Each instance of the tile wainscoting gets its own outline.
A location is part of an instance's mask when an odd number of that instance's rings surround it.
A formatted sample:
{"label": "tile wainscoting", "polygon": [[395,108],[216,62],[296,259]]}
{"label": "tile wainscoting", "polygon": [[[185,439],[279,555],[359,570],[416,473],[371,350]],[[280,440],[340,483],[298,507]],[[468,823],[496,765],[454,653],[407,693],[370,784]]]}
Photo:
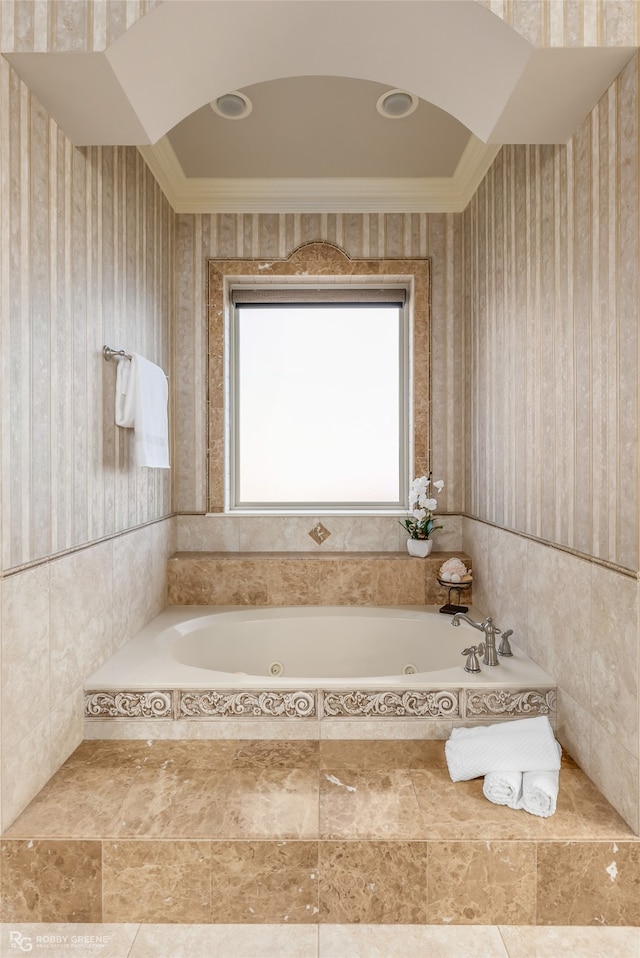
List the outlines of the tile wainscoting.
{"label": "tile wainscoting", "polygon": [[125,643],[166,605],[166,559],[175,550],[174,519],[166,518],[1,578],[2,612],[0,618],[2,667],[1,740],[2,828],[8,827],[83,738],[83,682],[97,667]]}
{"label": "tile wainscoting", "polygon": [[[141,634],[130,657],[91,677],[85,685],[85,738],[136,739],[146,736],[161,739],[277,738],[324,739],[382,738],[443,739],[457,725],[498,721],[530,715],[548,715],[555,727],[556,695],[554,679],[521,658],[503,659],[503,668],[474,687],[460,664],[454,675],[415,676],[415,684],[396,685],[379,677],[357,678],[336,689],[328,679],[290,679],[282,688],[269,683],[244,685],[241,677],[230,688],[206,670],[184,676],[154,671],[149,658],[142,673],[137,666],[140,650],[156,640],[151,623],[151,635]],[[190,605],[190,615],[213,608],[301,606],[410,607],[434,614],[440,625],[448,622],[437,614],[438,607],[451,600],[471,602],[470,585],[460,596],[439,585],[436,574],[450,553],[436,553],[422,560],[398,553],[290,554],[187,553],[174,555],[169,562],[169,596],[175,607]],[[154,626],[160,636],[167,627],[168,619]],[[461,653],[470,638],[463,636],[458,643]],[[462,553],[463,560],[470,569],[472,560]]]}
{"label": "tile wainscoting", "polygon": [[640,828],[639,713],[638,605],[639,591],[637,576],[608,568],[603,564],[484,522],[468,518],[464,520],[464,548],[474,556],[474,600],[477,606],[514,628],[518,645],[558,683],[558,739],[637,834]]}

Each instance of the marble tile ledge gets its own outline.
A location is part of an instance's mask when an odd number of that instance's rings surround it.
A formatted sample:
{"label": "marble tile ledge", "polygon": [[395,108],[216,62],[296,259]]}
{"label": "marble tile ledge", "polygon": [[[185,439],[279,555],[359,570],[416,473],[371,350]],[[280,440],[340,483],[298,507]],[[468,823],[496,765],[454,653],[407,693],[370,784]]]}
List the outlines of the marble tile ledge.
{"label": "marble tile ledge", "polygon": [[[177,552],[168,561],[168,601],[170,605],[197,604],[222,605],[373,605],[443,605],[448,599],[448,589],[438,584],[437,575],[443,562],[456,555],[472,570],[472,559],[464,553],[436,552],[425,558],[415,558],[404,552],[311,552]],[[472,604],[472,590],[471,586],[465,592],[465,604]]]}

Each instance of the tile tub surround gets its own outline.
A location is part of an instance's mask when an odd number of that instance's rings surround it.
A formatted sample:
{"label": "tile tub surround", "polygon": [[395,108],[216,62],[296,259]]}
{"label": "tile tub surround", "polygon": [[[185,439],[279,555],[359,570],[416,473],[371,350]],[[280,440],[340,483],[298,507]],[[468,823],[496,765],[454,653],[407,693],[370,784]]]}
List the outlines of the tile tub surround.
{"label": "tile tub surround", "polygon": [[[85,735],[86,739],[193,738],[352,738],[442,739],[457,725],[494,722],[532,715],[547,715],[556,726],[556,683],[514,644],[514,656],[499,659],[499,666],[472,675],[464,671],[461,651],[476,635],[469,627],[454,631],[447,616],[440,616],[437,606],[381,608],[335,607],[307,607],[169,606],[85,681]],[[219,616],[219,628],[246,627],[252,630],[262,617],[274,643],[279,616],[287,616],[304,642],[305,620],[322,634],[348,615],[343,627],[362,628],[362,616],[378,620],[370,626],[392,629],[400,617],[409,619],[411,628],[433,629],[434,656],[443,642],[446,663],[438,670],[404,676],[323,678],[253,675],[195,667],[175,660],[170,652],[173,641],[181,641],[193,625],[213,629]],[[274,649],[271,657],[287,663],[287,652]],[[477,619],[483,617],[470,606],[471,615]]]}
{"label": "tile tub surround", "polygon": [[481,779],[453,784],[447,773],[443,742],[196,742],[84,742],[1,839],[3,922],[170,922],[178,924],[423,925],[601,925],[640,926],[637,890],[640,879],[640,842],[572,760],[564,758],[557,812],[545,820],[486,802]]}
{"label": "tile tub surround", "polygon": [[[332,515],[242,516],[226,513],[205,515],[177,515],[177,531],[176,552],[301,552],[306,553],[347,552],[406,552],[407,534],[396,517]],[[459,555],[462,550],[463,515],[439,512],[438,517],[443,526],[434,537],[434,549],[440,552],[450,552]],[[319,522],[331,534],[319,544],[311,533]]]}
{"label": "tile tub surround", "polygon": [[[558,690],[558,739],[593,780],[634,830],[640,832],[639,713],[638,605],[640,596],[637,577],[607,568],[590,560],[476,520],[464,519],[465,549],[477,558],[474,564],[474,598],[479,607],[490,607],[499,623],[508,621],[516,630],[520,646],[557,681]],[[558,582],[574,584],[571,589],[558,589]]]}
{"label": "tile tub surround", "polygon": [[[168,561],[168,600],[170,605],[373,605],[442,605],[447,601],[448,591],[437,582],[437,573],[443,562],[455,555],[462,559],[468,568],[472,568],[472,560],[464,553],[435,552],[423,560],[414,558],[405,553],[380,552],[362,553],[275,553],[177,552]],[[464,593],[466,606],[471,603],[472,587]]]}
{"label": "tile tub surround", "polygon": [[83,739],[83,680],[166,606],[166,559],[174,550],[174,520],[161,520],[2,578],[2,609],[0,617],[1,693],[0,700],[2,805],[0,827],[7,827]]}

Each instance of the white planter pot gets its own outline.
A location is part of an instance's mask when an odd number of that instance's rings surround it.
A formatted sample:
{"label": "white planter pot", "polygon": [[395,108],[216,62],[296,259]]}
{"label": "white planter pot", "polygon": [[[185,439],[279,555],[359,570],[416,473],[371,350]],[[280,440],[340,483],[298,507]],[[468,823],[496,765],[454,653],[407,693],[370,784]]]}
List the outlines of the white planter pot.
{"label": "white planter pot", "polygon": [[407,548],[408,552],[411,556],[423,558],[431,554],[433,542],[429,539],[419,540],[421,539],[413,539],[409,538],[407,541]]}

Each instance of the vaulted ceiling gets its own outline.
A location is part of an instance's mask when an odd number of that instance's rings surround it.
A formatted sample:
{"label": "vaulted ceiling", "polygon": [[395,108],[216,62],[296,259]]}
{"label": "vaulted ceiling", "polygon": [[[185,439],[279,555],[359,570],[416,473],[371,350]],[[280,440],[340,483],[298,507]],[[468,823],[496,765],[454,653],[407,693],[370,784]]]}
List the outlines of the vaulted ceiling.
{"label": "vaulted ceiling", "polygon": [[[565,143],[635,51],[631,47],[538,49],[474,0],[165,0],[101,53],[8,53],[7,58],[75,145],[137,145],[175,208],[180,211],[343,210],[463,210],[502,143]],[[420,99],[417,110],[402,119],[388,119],[375,110],[377,99],[389,89],[404,89]],[[233,90],[248,96],[254,108],[245,119],[231,120],[215,114],[208,104]]]}

